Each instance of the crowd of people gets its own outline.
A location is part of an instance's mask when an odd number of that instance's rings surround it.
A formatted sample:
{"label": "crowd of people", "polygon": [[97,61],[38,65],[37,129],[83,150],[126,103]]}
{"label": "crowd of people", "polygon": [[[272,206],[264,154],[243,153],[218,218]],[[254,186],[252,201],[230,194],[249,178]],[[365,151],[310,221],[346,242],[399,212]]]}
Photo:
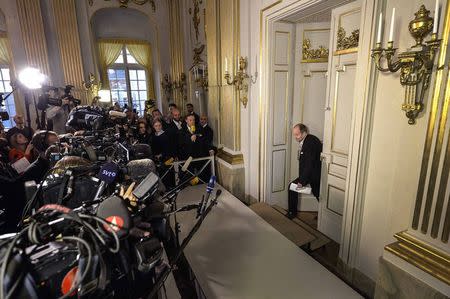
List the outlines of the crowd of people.
{"label": "crowd of people", "polygon": [[[120,125],[120,135],[125,137],[129,144],[148,144],[152,152],[151,158],[163,165],[169,165],[172,161],[185,160],[189,157],[197,158],[214,155],[213,140],[213,131],[208,124],[208,118],[204,115],[200,116],[194,112],[193,104],[187,104],[186,108],[187,114],[182,117],[179,108],[174,104],[170,104],[168,112],[165,116],[157,108],[139,118],[135,111],[122,107],[116,103],[111,109],[126,115]],[[47,171],[52,166],[51,157],[52,153],[61,153],[64,147],[69,147],[68,145],[60,142],[61,133],[84,134],[80,131],[74,132],[69,128],[65,128],[65,132],[56,132],[48,130],[35,130],[26,126],[23,115],[15,115],[13,119],[15,126],[6,130],[0,121],[0,165],[3,170],[12,169],[20,176],[11,183],[0,176],[1,196],[5,198],[16,198],[16,202],[7,202],[8,213],[6,223],[15,223],[21,212],[20,207],[24,206],[24,182],[31,181],[40,182],[45,176]]]}
{"label": "crowd of people", "polygon": [[206,115],[199,116],[194,110],[194,106],[189,103],[186,106],[187,114],[182,117],[180,111],[174,103],[170,104],[168,113],[164,115],[157,108],[139,119],[134,111],[124,110],[117,104],[113,107],[117,111],[121,111],[126,113],[128,120],[124,128],[127,137],[137,143],[146,144],[150,145],[154,159],[161,161],[166,161],[170,159],[179,160],[184,160],[190,157],[196,158],[205,156],[214,155],[213,140],[213,131],[208,124],[208,119]]}
{"label": "crowd of people", "polygon": [[[184,160],[190,157],[196,158],[205,156],[214,155],[213,138],[213,131],[208,124],[208,119],[206,115],[199,116],[194,110],[194,106],[189,103],[186,106],[187,114],[182,118],[181,113],[176,104],[170,104],[168,113],[164,116],[159,109],[155,109],[141,117],[138,117],[137,113],[127,107],[122,107],[116,102],[112,109],[119,112],[124,112],[128,118],[122,127],[123,132],[130,142],[150,145],[153,158],[162,162],[172,159],[177,160]],[[7,163],[13,164],[24,158],[30,163],[37,159],[38,155],[34,149],[34,145],[31,141],[35,130],[26,126],[22,115],[17,115],[13,118],[15,126],[6,131],[2,125],[0,128],[0,161]],[[69,130],[56,132],[59,134],[68,133]]]}

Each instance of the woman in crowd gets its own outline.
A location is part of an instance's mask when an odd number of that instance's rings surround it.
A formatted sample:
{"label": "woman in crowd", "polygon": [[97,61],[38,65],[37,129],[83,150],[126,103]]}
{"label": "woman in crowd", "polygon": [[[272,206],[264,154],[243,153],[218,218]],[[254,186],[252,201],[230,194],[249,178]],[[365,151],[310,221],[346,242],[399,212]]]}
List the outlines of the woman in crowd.
{"label": "woman in crowd", "polygon": [[149,144],[150,146],[152,137],[148,132],[147,128],[147,124],[144,120],[140,120],[138,123],[138,132],[136,138],[138,142],[138,143],[145,144]]}
{"label": "woman in crowd", "polygon": [[33,160],[33,155],[32,151],[33,149],[33,145],[29,143],[29,141],[25,136],[25,135],[19,132],[18,132],[14,134],[13,134],[10,140],[11,140],[11,148],[9,152],[9,160],[12,164],[13,163],[19,160],[24,157],[31,163]]}
{"label": "woman in crowd", "polygon": [[164,131],[162,127],[162,123],[160,120],[156,120],[153,124],[154,131],[152,134],[152,149],[154,157],[159,160],[163,162],[170,158],[174,156],[173,142],[171,142],[169,135]]}

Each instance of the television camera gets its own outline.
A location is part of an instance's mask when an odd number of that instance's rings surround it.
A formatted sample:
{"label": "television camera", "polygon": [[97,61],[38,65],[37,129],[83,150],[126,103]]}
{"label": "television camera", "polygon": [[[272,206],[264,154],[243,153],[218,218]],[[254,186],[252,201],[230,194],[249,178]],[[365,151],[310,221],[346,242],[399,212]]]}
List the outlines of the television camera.
{"label": "television camera", "polygon": [[[71,105],[76,107],[82,103],[79,99],[73,97],[71,93],[74,87],[71,85],[67,85],[63,88],[59,88],[48,86],[43,86],[41,89],[42,94],[38,98],[37,108],[40,110],[44,110],[51,106],[62,106],[65,104]],[[63,94],[59,96],[60,93],[59,90],[64,90]],[[63,102],[67,100],[67,103]]]}
{"label": "television camera", "polygon": [[[177,208],[176,199],[178,194],[197,174],[190,175],[186,170],[190,163],[185,163],[181,183],[167,191],[157,174],[156,167],[152,160],[138,155],[146,152],[126,142],[116,132],[115,118],[105,111],[78,106],[73,112],[73,121],[84,131],[84,136],[67,135],[60,138],[60,144],[56,144],[60,156],[54,160],[55,164],[38,184],[27,183],[25,187],[26,205],[18,233],[0,236],[0,298],[155,298],[171,271],[175,269],[184,249],[216,203],[221,190],[213,194],[215,178],[211,179],[205,197],[195,204]],[[178,222],[174,234],[169,230],[169,218],[187,210],[196,210],[197,222],[184,240],[180,242],[178,236]],[[168,261],[164,259],[163,251],[168,244],[175,244]]]}

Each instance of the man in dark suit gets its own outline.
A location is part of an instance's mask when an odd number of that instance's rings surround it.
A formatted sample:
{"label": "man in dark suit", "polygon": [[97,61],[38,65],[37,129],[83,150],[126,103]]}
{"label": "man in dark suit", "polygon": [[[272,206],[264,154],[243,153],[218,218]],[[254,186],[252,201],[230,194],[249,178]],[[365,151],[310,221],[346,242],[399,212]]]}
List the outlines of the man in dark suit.
{"label": "man in dark suit", "polygon": [[192,115],[188,115],[186,118],[186,125],[182,127],[179,133],[179,143],[181,151],[181,159],[185,160],[189,157],[197,158],[202,156],[203,151],[204,147],[204,140],[203,131],[201,127],[200,128],[195,125],[195,117]]}
{"label": "man in dark suit", "polygon": [[[299,161],[299,177],[291,183],[297,184],[297,188],[303,187],[309,184],[311,186],[313,195],[319,200],[320,183],[321,175],[321,166],[320,155],[322,151],[322,143],[317,137],[308,133],[308,128],[302,124],[298,124],[293,127],[292,132],[296,140],[299,144],[297,158]],[[294,191],[289,190],[288,207],[288,211],[287,216],[292,219],[297,215],[298,193]]]}
{"label": "man in dark suit", "polygon": [[176,157],[180,158],[181,152],[180,153],[179,136],[182,129],[185,125],[182,120],[180,111],[176,108],[173,108],[171,112],[171,118],[170,122],[166,127],[165,131],[168,133],[170,142],[171,142],[170,147],[176,149],[175,153]]}
{"label": "man in dark suit", "polygon": [[187,105],[186,103],[187,114],[186,116],[190,115],[194,115],[195,119],[195,124],[198,125],[199,125],[200,120],[199,115],[194,112],[194,108],[193,104],[189,103]]}
{"label": "man in dark suit", "polygon": [[200,125],[203,131],[204,139],[204,146],[205,146],[203,155],[205,156],[210,155],[214,155],[213,140],[213,132],[212,128],[208,125],[208,118],[205,114],[200,117]]}

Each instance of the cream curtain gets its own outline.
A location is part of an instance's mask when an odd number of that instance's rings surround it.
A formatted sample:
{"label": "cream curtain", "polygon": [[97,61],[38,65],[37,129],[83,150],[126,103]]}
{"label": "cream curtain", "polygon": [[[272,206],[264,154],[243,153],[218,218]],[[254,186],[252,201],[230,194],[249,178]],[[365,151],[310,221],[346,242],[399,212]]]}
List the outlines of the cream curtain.
{"label": "cream curtain", "polygon": [[[15,73],[9,39],[6,33],[2,32],[0,32],[0,65],[4,65],[9,67],[10,71],[11,81],[9,82],[14,82],[15,80]],[[14,101],[16,114],[23,114],[23,106],[20,93],[15,93],[14,96]],[[9,116],[13,118],[13,115]]]}
{"label": "cream curtain", "polygon": [[98,42],[99,62],[101,69],[101,77],[102,89],[110,89],[107,68],[115,62],[119,55],[123,46],[123,42],[119,40],[101,40]]}
{"label": "cream curtain", "polygon": [[125,44],[130,53],[136,60],[136,61],[146,69],[147,73],[147,93],[148,99],[155,99],[154,82],[153,74],[152,59],[152,53],[150,44],[146,43],[129,41]]}
{"label": "cream curtain", "polygon": [[11,59],[10,54],[10,50],[9,40],[7,36],[5,35],[1,35],[0,33],[0,64],[6,65],[10,65]]}

